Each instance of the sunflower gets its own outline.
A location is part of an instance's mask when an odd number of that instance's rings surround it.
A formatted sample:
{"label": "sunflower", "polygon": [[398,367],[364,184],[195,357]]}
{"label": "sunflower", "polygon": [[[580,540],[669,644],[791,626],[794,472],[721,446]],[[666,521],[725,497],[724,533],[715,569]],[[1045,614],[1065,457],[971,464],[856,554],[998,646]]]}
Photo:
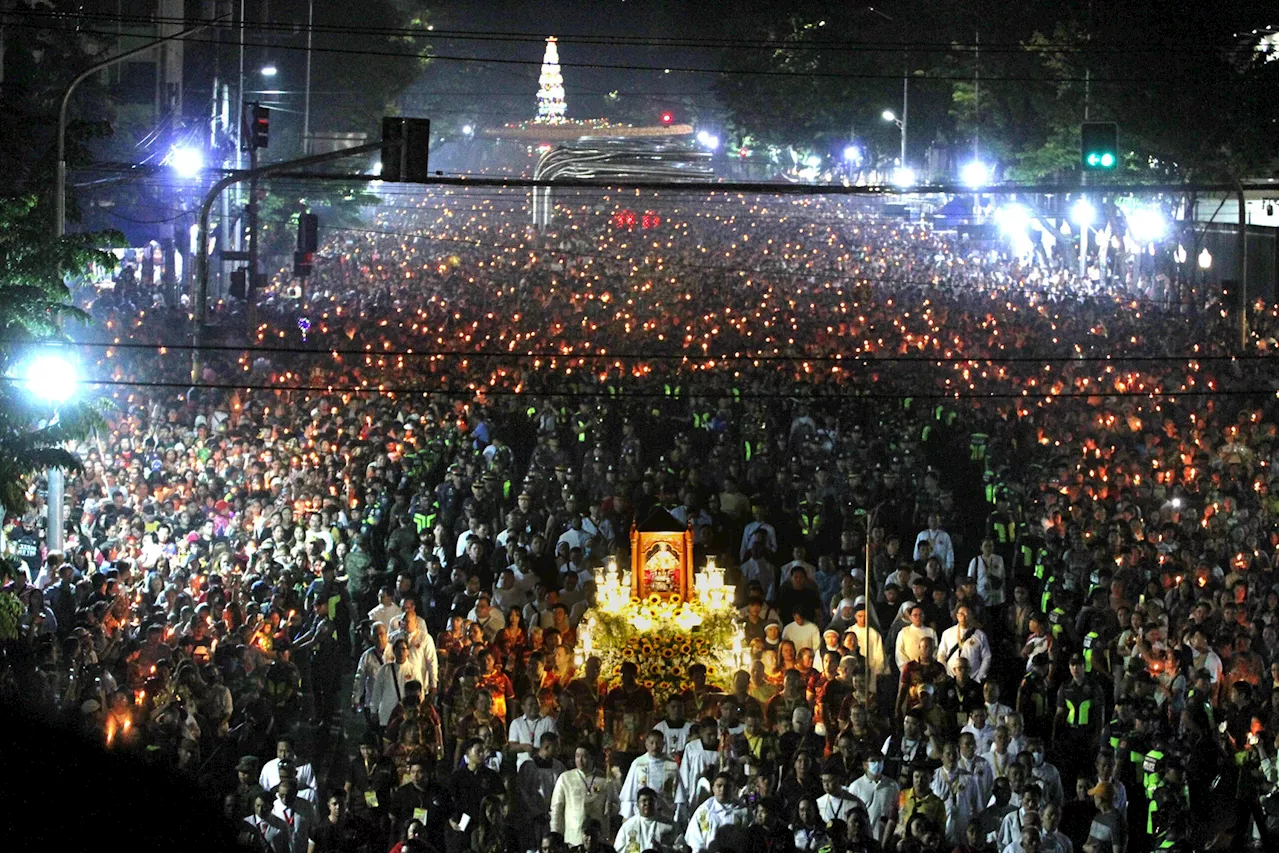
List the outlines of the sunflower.
{"label": "sunflower", "polygon": [[668,647],[663,649],[661,653],[663,658],[668,660],[673,657],[673,653],[672,649]]}
{"label": "sunflower", "polygon": [[692,651],[692,645],[686,641],[679,646],[679,650],[683,655],[689,655]]}

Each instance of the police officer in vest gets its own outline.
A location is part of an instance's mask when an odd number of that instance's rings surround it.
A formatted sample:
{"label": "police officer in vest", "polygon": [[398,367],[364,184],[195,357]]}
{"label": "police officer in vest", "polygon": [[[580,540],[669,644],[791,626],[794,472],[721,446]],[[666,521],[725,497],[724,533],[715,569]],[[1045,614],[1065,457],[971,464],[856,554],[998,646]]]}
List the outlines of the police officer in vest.
{"label": "police officer in vest", "polygon": [[1058,752],[1056,763],[1063,768],[1067,777],[1075,777],[1087,772],[1098,750],[1101,730],[1108,708],[1106,699],[1094,679],[1086,673],[1083,654],[1074,653],[1069,660],[1070,679],[1059,688],[1053,731],[1053,740]]}

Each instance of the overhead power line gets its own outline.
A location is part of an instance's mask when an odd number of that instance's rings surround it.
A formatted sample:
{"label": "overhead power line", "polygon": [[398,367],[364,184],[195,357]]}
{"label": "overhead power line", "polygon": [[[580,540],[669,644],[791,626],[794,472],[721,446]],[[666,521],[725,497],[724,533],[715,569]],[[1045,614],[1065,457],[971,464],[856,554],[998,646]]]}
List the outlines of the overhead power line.
{"label": "overhead power line", "polygon": [[[949,41],[889,40],[849,40],[810,31],[817,40],[804,41],[797,38],[720,38],[714,37],[608,36],[568,33],[556,33],[561,44],[618,47],[736,49],[815,51],[861,51],[898,54],[905,49],[915,52],[937,52],[971,54],[976,46],[984,53],[1055,53],[1124,54],[1217,51],[1239,47],[1245,40],[1175,42],[1144,39],[1130,43],[1091,40],[1087,42],[1022,42],[996,41],[975,43],[958,39]],[[249,31],[284,34],[294,37],[308,33],[386,38],[510,43],[515,42],[544,43],[546,33],[460,30],[450,30],[423,25],[412,27],[375,27],[296,22],[245,21],[243,27]],[[200,21],[182,17],[82,12],[62,13],[36,9],[25,9],[12,12],[16,16],[62,22],[94,21],[148,25],[167,24],[193,25]]]}
{"label": "overhead power line", "polygon": [[[787,71],[768,69],[729,69],[630,64],[575,62],[573,68],[672,74],[694,74],[788,78],[888,80],[901,81],[901,73],[879,73],[836,71]],[[1073,82],[1098,84],[1141,83],[1148,84],[1181,73],[1177,66],[1167,68],[1162,76],[1123,77],[1056,75],[1026,75],[976,76],[970,73],[912,75],[912,82],[979,82],[1068,83]],[[445,54],[318,46],[312,46],[311,52],[351,56],[400,58],[429,61],[518,66],[541,69],[541,59],[492,58]],[[289,45],[245,40],[243,46],[281,51],[308,51],[306,45]],[[107,30],[91,30],[77,27],[77,34],[115,38],[120,34]],[[219,45],[225,44],[215,38],[188,36],[183,41],[187,44],[195,43]],[[43,30],[48,27],[36,24],[8,23],[7,28]],[[1200,73],[1190,69],[1180,69],[1187,74]]]}

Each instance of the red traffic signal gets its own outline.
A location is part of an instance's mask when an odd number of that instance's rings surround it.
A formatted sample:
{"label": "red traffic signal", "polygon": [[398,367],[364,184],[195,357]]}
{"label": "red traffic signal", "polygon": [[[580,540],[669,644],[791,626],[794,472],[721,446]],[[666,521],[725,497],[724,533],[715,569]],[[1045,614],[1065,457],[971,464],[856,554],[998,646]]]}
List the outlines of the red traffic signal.
{"label": "red traffic signal", "polygon": [[671,125],[674,121],[674,114],[670,111],[663,111],[660,116],[660,122],[664,125]]}

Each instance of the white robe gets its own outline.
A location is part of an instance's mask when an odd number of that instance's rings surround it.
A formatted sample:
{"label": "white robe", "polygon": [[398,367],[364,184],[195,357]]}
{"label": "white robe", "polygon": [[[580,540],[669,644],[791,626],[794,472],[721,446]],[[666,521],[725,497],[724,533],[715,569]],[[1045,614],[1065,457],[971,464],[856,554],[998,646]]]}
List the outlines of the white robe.
{"label": "white robe", "polygon": [[708,749],[703,746],[701,739],[691,739],[687,744],[680,765],[678,783],[675,800],[678,805],[691,807],[696,804],[696,798],[698,790],[698,779],[708,767],[716,766],[720,757],[716,748]]}
{"label": "white robe", "polygon": [[709,847],[720,827],[728,825],[745,826],[748,822],[747,810],[733,801],[723,804],[712,797],[697,807],[688,823],[684,838],[693,853],[701,853]]}
{"label": "white robe", "polygon": [[673,819],[679,768],[676,763],[664,755],[654,757],[644,754],[633,761],[623,784],[620,796],[620,814],[624,819],[632,817],[636,812],[636,805],[639,792],[642,788],[649,787],[657,793],[657,816],[665,820]]}
{"label": "white robe", "polygon": [[647,818],[636,815],[625,820],[619,829],[613,844],[616,853],[639,853],[652,848],[669,850],[677,835],[673,824],[655,817]]}

